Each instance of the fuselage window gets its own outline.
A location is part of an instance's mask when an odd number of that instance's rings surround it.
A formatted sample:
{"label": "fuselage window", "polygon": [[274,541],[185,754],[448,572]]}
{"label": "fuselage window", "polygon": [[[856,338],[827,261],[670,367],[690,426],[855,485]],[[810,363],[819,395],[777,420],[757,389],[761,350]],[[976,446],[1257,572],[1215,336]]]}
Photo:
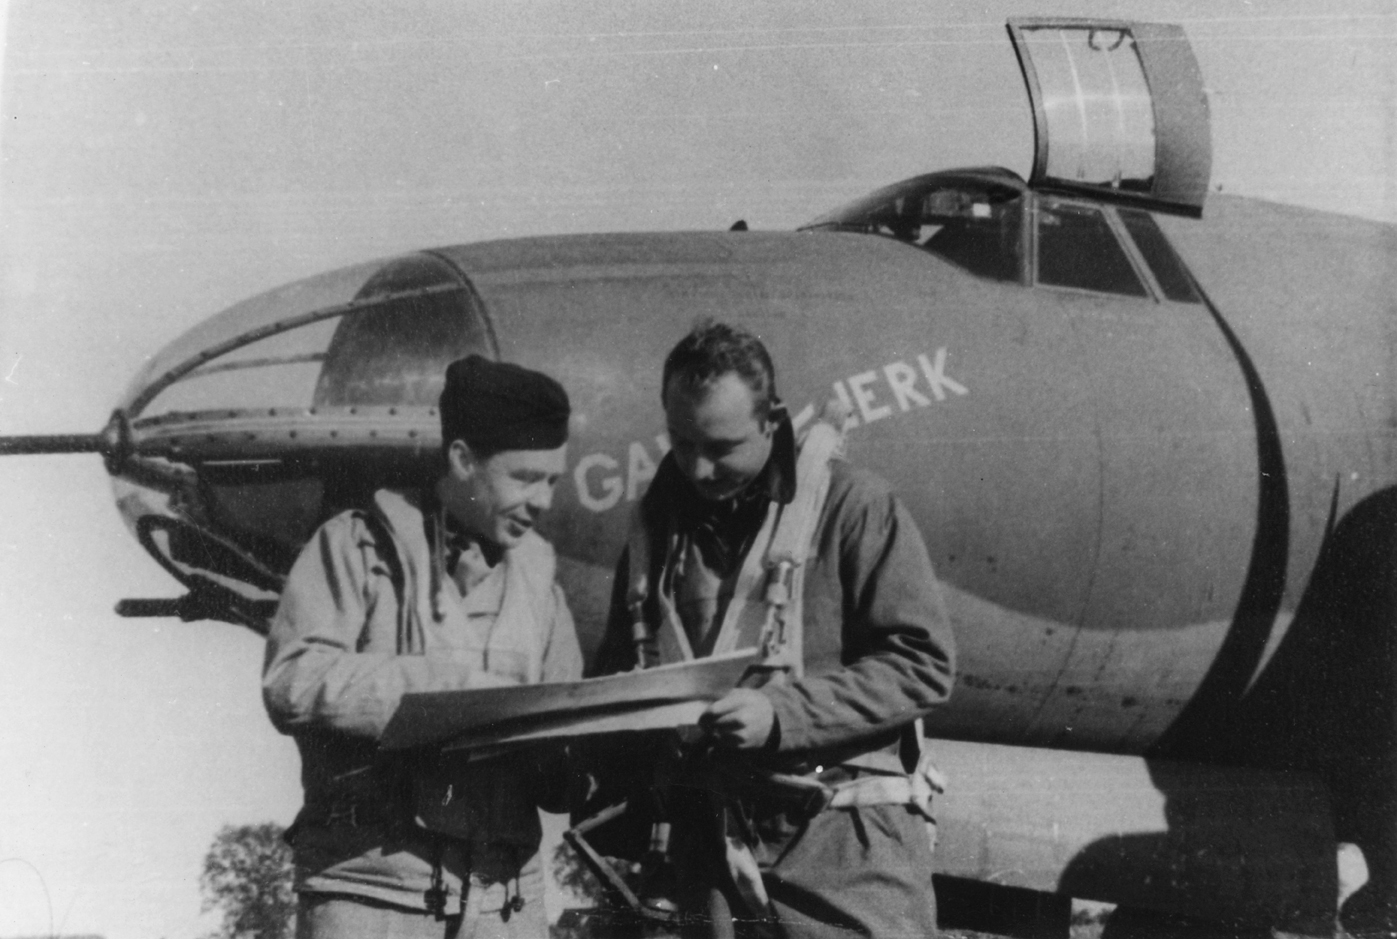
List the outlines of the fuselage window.
{"label": "fuselage window", "polygon": [[1140,252],[1148,264],[1165,296],[1171,301],[1197,303],[1201,301],[1184,266],[1154,219],[1148,212],[1136,209],[1119,209],[1118,213]]}
{"label": "fuselage window", "polygon": [[1148,294],[1100,209],[1086,205],[1045,199],[1040,202],[1038,214],[1038,259],[1037,280],[1039,284],[1142,297]]}

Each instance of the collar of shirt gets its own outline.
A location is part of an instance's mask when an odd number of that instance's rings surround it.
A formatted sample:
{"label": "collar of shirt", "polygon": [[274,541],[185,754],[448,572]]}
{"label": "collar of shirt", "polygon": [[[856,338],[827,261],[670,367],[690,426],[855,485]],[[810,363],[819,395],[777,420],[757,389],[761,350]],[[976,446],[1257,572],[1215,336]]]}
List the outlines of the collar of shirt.
{"label": "collar of shirt", "polygon": [[[498,565],[503,556],[503,548],[462,529],[447,513],[444,523],[444,555],[445,571],[462,586],[479,581]],[[468,573],[458,572],[458,567],[464,567]]]}
{"label": "collar of shirt", "polygon": [[[421,498],[429,545],[434,545],[433,551],[440,551],[443,573],[457,581],[463,595],[467,592],[466,586],[471,580],[479,581],[501,562],[504,552],[503,547],[468,531],[447,511],[437,498],[435,492],[429,488],[424,491]],[[456,577],[457,568],[463,557],[467,557],[468,565],[473,568],[473,577]]]}
{"label": "collar of shirt", "polygon": [[773,501],[785,505],[794,498],[796,453],[794,430],[783,407],[772,415],[776,423],[771,456],[757,477],[735,497],[719,501],[704,499],[681,473],[671,454],[662,461],[646,500],[647,506],[671,505],[681,534],[692,538],[706,565],[725,578],[738,565],[764,521],[768,505]]}

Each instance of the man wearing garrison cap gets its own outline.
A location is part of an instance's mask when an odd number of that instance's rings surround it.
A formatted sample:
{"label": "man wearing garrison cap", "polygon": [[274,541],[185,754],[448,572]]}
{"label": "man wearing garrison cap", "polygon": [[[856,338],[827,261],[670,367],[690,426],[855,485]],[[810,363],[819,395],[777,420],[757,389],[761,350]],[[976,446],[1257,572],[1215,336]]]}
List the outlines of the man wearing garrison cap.
{"label": "man wearing garrison cap", "polygon": [[449,365],[440,402],[444,464],[434,484],[421,491],[379,490],[368,508],[343,513],[320,527],[291,570],[269,637],[263,685],[265,702],[276,728],[294,737],[301,752],[306,803],[288,835],[295,852],[299,937],[546,937],[537,807],[557,808],[564,782],[541,754],[477,760],[450,754],[384,759],[376,745],[404,694],[571,680],[581,677],[581,658],[571,615],[556,581],[553,549],[533,530],[565,468],[569,403],[563,388],[547,375],[472,355]]}

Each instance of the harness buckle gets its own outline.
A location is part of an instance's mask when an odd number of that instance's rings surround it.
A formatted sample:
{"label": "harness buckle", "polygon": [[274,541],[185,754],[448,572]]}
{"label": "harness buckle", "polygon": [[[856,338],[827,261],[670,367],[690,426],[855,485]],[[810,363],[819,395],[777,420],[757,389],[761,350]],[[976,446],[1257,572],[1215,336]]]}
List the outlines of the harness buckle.
{"label": "harness buckle", "polygon": [[769,565],[765,593],[767,610],[760,643],[763,667],[792,670],[792,664],[786,661],[789,655],[789,639],[786,615],[791,599],[796,564],[786,557]]}

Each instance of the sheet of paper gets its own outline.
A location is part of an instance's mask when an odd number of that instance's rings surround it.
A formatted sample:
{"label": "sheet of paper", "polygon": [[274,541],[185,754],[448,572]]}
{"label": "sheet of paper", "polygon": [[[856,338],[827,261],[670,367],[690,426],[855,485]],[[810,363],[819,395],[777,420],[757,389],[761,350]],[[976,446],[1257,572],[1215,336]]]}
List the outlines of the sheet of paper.
{"label": "sheet of paper", "polygon": [[474,732],[444,743],[440,749],[450,752],[468,751],[480,758],[506,753],[530,743],[553,739],[623,732],[670,729],[696,725],[701,714],[709,705],[707,700],[655,705],[619,713],[575,714],[560,715],[535,721],[508,722],[495,731]]}
{"label": "sheet of paper", "polygon": [[379,743],[382,749],[393,750],[450,743],[455,748],[499,743],[504,740],[531,739],[655,728],[693,723],[705,705],[732,689],[758,657],[756,649],[576,682],[513,686],[502,688],[405,695]]}

